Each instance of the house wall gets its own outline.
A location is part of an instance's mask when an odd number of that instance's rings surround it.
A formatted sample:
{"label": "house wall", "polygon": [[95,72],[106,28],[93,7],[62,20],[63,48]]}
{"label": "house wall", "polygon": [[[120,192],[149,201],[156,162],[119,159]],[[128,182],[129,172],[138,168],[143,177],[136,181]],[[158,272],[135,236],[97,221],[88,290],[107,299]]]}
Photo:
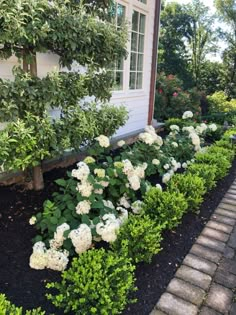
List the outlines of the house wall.
{"label": "house wall", "polygon": [[[131,25],[133,9],[146,15],[145,37],[144,62],[143,88],[138,90],[129,90],[129,81],[130,55],[124,63],[124,86],[122,91],[114,91],[111,102],[116,105],[124,105],[127,107],[129,114],[129,119],[126,125],[118,130],[116,136],[122,136],[136,131],[143,128],[147,125],[149,104],[150,80],[151,76],[152,54],[153,37],[154,27],[155,0],[147,0],[147,4],[144,4],[137,0],[118,0],[116,1],[126,7],[126,15]],[[58,56],[51,54],[37,54],[38,70],[38,74],[41,78],[48,72],[59,68],[58,62],[59,60]],[[12,57],[5,61],[0,61],[0,78],[13,79],[12,72],[12,67],[19,64],[16,57]],[[130,50],[130,39],[127,45],[128,52]]]}

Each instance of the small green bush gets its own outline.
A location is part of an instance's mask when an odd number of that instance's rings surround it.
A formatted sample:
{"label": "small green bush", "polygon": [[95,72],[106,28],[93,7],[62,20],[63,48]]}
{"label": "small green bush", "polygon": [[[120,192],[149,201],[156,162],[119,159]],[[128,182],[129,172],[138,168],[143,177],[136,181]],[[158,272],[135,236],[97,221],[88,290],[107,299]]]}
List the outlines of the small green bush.
{"label": "small green bush", "polygon": [[174,192],[175,191],[170,192],[168,191],[162,192],[160,189],[153,187],[146,194],[144,198],[144,203],[143,207],[144,213],[150,216],[150,218],[154,220],[161,225],[169,229],[176,227],[181,221],[181,219],[187,208],[187,203],[184,198],[182,194]]}
{"label": "small green bush", "polygon": [[227,96],[224,92],[225,91],[220,91],[216,92],[212,95],[207,97],[207,99],[209,103],[209,111],[214,113],[215,112],[228,112],[234,110],[236,110],[236,100],[234,99],[228,101]]}
{"label": "small green bush", "polygon": [[191,164],[188,168],[187,172],[193,175],[196,175],[204,179],[207,190],[211,190],[216,185],[216,181],[215,181],[217,169],[215,165],[211,165],[202,163],[203,164]]}
{"label": "small green bush", "polygon": [[222,147],[228,149],[232,149],[233,147],[231,141],[228,140],[230,139],[226,139],[222,138],[221,140],[215,142],[215,145],[219,147]]}
{"label": "small green bush", "polygon": [[231,149],[227,148],[224,148],[220,146],[216,145],[213,145],[209,147],[208,152],[208,153],[215,154],[220,154],[224,156],[231,162],[233,161],[234,157],[234,151],[231,147]]}
{"label": "small green bush", "polygon": [[189,126],[189,121],[184,120],[181,118],[169,118],[169,119],[165,121],[165,128],[167,131],[171,131],[170,128],[171,125],[176,125],[180,127],[180,129],[181,129],[186,126]]}
{"label": "small green bush", "polygon": [[215,152],[210,153],[206,152],[204,153],[200,153],[200,152],[195,155],[195,159],[196,163],[202,163],[211,165],[215,165],[217,167],[216,178],[217,181],[222,178],[226,176],[231,165],[230,161],[227,158],[227,157],[219,153],[213,153]]}
{"label": "small green bush", "polygon": [[203,195],[205,194],[206,190],[205,183],[204,179],[203,179],[196,175],[189,174],[185,173],[187,174],[175,174],[170,181],[168,186],[168,190],[173,193],[174,192],[178,192],[183,194],[186,200],[188,205],[188,209],[192,211],[197,210],[200,204],[202,203],[203,199]]}
{"label": "small green bush", "polygon": [[135,267],[131,264],[131,259],[123,255],[118,255],[111,251],[93,249],[81,254],[79,258],[74,258],[71,267],[62,273],[62,281],[47,284],[47,288],[55,290],[56,289],[58,293],[47,294],[47,298],[56,306],[64,310],[64,313],[72,312],[77,315],[83,315],[94,314],[98,315],[119,314],[125,307],[128,302],[128,294],[135,290],[134,283],[134,271]]}
{"label": "small green bush", "polygon": [[17,307],[8,300],[7,300],[5,295],[4,294],[0,294],[0,314],[3,315],[43,315],[46,313],[39,308],[31,310],[27,310],[25,311],[21,308],[23,307]]}
{"label": "small green bush", "polygon": [[150,216],[131,215],[124,225],[120,228],[117,239],[112,245],[112,249],[117,253],[122,252],[123,246],[123,242],[127,240],[128,246],[128,256],[136,263],[144,261],[150,263],[153,256],[158,253],[161,249],[160,244],[162,239],[161,234],[163,227],[159,225],[153,220],[148,217]]}

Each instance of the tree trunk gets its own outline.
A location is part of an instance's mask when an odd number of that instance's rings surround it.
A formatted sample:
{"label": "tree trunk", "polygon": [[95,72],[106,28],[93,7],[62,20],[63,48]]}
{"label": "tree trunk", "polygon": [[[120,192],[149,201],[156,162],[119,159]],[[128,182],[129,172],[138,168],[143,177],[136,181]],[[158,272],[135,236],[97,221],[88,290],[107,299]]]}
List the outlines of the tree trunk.
{"label": "tree trunk", "polygon": [[39,165],[34,167],[33,170],[33,184],[34,190],[38,191],[44,189],[44,182],[42,169],[41,164]]}
{"label": "tree trunk", "polygon": [[[34,188],[36,191],[41,190],[44,188],[44,184],[43,173],[41,165],[41,162],[39,165],[34,167],[33,170],[33,184]],[[32,59],[30,65],[30,73],[32,77],[37,77],[37,62],[36,55],[35,53],[32,57]]]}

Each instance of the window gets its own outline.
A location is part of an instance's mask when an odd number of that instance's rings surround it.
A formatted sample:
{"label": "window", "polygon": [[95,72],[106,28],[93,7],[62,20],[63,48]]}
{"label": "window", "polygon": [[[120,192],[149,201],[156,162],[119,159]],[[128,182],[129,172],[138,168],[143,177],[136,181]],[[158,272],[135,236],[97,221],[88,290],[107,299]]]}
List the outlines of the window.
{"label": "window", "polygon": [[[124,59],[122,58],[121,60],[115,61],[112,67],[114,75],[114,85],[113,89],[117,91],[118,90],[123,90],[124,86]],[[117,27],[117,28],[121,27],[124,22],[125,22],[126,12],[126,8],[125,6],[118,3],[115,3],[113,9],[113,14]]]}
{"label": "window", "polygon": [[132,90],[138,89],[142,89],[143,85],[143,77],[144,55],[144,44],[145,30],[146,16],[143,14],[137,11],[133,10],[132,19],[131,43],[130,66],[130,73],[129,88]]}

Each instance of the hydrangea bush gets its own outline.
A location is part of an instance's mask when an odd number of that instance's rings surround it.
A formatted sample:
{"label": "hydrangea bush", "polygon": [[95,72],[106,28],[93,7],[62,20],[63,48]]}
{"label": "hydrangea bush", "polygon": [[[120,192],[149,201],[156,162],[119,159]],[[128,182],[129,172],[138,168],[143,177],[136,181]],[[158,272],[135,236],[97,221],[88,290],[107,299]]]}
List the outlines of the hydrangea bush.
{"label": "hydrangea bush", "polygon": [[[216,125],[197,124],[191,125],[192,114],[188,111],[184,113],[182,117],[185,122],[189,121],[189,126],[185,124],[182,128],[177,125],[170,125],[171,131],[165,140],[158,136],[152,126],[148,126],[138,137],[138,141],[132,146],[127,146],[124,141],[118,141],[119,152],[115,157],[110,152],[110,139],[103,135],[97,137],[86,158],[77,164],[77,168],[73,169],[66,179],[60,179],[56,181],[60,188],[59,192],[53,193],[53,200],[47,200],[44,204],[44,211],[31,218],[30,223],[35,224],[40,233],[34,240],[33,252],[30,258],[30,267],[37,269],[49,268],[60,271],[65,270],[69,260],[70,255],[79,255],[93,247],[95,242],[103,241],[111,244],[116,241],[118,232],[129,217],[130,212],[136,215],[146,208],[151,219],[171,229],[178,224],[187,207],[185,201],[181,199],[181,194],[166,192],[161,192],[162,188],[160,184],[153,206],[145,206],[140,197],[144,196],[152,186],[148,181],[148,175],[159,174],[162,178],[162,183],[167,184],[178,170],[186,170],[194,161],[196,152],[203,152],[204,139],[207,129],[216,130]],[[158,217],[151,216],[157,208]],[[195,208],[195,204],[191,203],[191,207]],[[201,191],[206,189],[201,186]],[[200,204],[200,199],[195,203]],[[179,201],[176,206],[175,202]]]}

